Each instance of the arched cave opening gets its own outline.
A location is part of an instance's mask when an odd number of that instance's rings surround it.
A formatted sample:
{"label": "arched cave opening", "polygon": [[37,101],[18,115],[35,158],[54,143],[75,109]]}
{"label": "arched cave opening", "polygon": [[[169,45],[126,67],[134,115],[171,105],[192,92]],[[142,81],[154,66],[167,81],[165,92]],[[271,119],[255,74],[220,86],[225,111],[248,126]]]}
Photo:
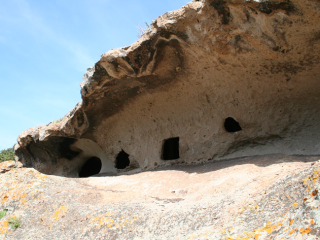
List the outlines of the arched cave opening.
{"label": "arched cave opening", "polygon": [[122,150],[118,155],[116,158],[116,166],[114,166],[118,169],[124,169],[130,165],[129,155],[124,151]]}
{"label": "arched cave opening", "polygon": [[179,151],[179,137],[174,137],[176,138],[171,138],[164,141],[162,151],[162,159],[165,160],[173,160],[178,159],[180,158]]}
{"label": "arched cave opening", "polygon": [[230,133],[241,131],[242,129],[240,125],[236,120],[231,117],[228,117],[225,121],[224,125],[225,129],[228,132],[232,132]]}
{"label": "arched cave opening", "polygon": [[92,158],[88,159],[81,169],[79,173],[79,177],[82,178],[89,177],[100,173],[102,167],[102,163],[100,159],[97,157],[90,157]]}

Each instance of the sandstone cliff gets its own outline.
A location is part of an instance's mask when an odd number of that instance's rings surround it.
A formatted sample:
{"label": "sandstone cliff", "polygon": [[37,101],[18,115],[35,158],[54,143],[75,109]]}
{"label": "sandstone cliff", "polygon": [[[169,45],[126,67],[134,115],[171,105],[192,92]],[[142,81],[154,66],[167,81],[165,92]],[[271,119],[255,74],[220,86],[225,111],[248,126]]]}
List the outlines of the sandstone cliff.
{"label": "sandstone cliff", "polygon": [[178,10],[166,13],[154,20],[146,33],[133,45],[119,49],[113,49],[103,55],[94,67],[88,69],[81,84],[82,101],[60,121],[27,130],[19,136],[16,152],[25,166],[35,168],[44,173],[65,176],[78,177],[84,166],[92,166],[92,172],[83,173],[84,176],[98,173],[113,174],[126,167],[147,170],[166,165],[199,163],[237,157],[276,153],[309,155],[320,154],[320,109],[319,104],[320,92],[319,69],[320,55],[320,4],[318,0],[288,0],[260,2],[237,0],[207,0],[191,2]]}

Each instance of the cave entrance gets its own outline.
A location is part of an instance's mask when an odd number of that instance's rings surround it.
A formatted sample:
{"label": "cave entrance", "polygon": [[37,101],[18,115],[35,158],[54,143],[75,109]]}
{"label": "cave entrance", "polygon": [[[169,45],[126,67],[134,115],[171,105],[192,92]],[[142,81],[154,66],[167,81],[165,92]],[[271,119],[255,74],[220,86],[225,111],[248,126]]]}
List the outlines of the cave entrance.
{"label": "cave entrance", "polygon": [[95,157],[91,157],[91,158],[87,160],[81,169],[79,173],[79,177],[82,178],[89,177],[100,173],[102,167],[102,163],[100,159],[101,158]]}
{"label": "cave entrance", "polygon": [[175,137],[177,138],[172,138],[165,140],[163,144],[162,155],[162,159],[165,160],[173,160],[178,159],[180,158],[179,153],[179,137]]}
{"label": "cave entrance", "polygon": [[228,132],[232,132],[230,133],[241,131],[242,129],[240,125],[236,120],[231,117],[228,117],[225,121],[224,125],[225,129]]}
{"label": "cave entrance", "polygon": [[118,169],[124,169],[130,165],[129,155],[124,151],[122,150],[118,155],[116,158],[116,162],[115,167]]}

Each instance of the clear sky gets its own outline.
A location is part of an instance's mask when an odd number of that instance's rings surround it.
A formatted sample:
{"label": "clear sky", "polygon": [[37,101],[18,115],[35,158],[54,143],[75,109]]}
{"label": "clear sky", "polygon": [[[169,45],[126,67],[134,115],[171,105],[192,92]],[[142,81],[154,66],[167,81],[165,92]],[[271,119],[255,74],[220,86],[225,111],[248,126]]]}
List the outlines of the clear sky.
{"label": "clear sky", "polygon": [[81,100],[80,89],[79,85],[87,68],[94,65],[100,59],[101,55],[111,49],[130,45],[138,39],[138,25],[144,26],[144,22],[150,23],[153,19],[169,11],[178,9],[191,0],[164,0],[160,1],[140,0],[123,0],[119,1],[101,0],[0,0],[0,133],[0,150],[8,148],[14,145],[19,134],[30,127],[46,124],[54,120],[61,118]]}

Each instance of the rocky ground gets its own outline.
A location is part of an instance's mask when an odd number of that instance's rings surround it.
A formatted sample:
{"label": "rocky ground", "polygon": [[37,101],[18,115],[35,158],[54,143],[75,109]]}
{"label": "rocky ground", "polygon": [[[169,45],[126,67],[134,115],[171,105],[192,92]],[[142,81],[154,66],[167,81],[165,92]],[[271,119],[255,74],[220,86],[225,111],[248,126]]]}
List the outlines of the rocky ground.
{"label": "rocky ground", "polygon": [[[316,239],[320,237],[320,219],[319,208],[320,202],[318,194],[320,175],[320,157],[291,156],[281,155],[268,155],[268,156],[237,159],[201,165],[168,167],[147,172],[111,177],[94,177],[79,179],[44,175],[33,169],[16,167],[13,162],[1,162],[0,189],[0,210],[8,209],[6,216],[0,219],[0,239],[200,239]],[[19,219],[21,223],[18,228],[13,229],[12,219]]]}

